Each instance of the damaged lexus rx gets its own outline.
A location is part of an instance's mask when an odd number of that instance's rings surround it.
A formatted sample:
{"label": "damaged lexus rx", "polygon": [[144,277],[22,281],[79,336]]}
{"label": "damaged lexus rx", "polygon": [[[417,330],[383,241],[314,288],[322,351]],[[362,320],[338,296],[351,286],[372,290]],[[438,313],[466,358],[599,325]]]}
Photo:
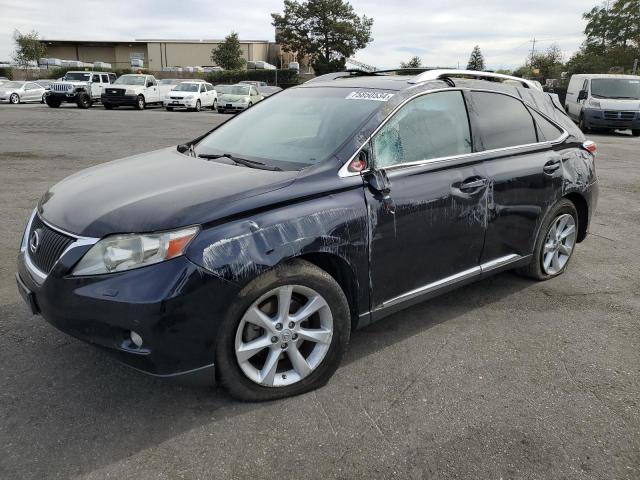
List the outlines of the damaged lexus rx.
{"label": "damaged lexus rx", "polygon": [[18,258],[17,286],[33,312],[67,334],[99,346],[134,368],[159,377],[201,378],[221,382],[234,397],[244,400],[267,400],[303,393],[326,383],[341,362],[352,331],[416,303],[508,268],[539,281],[564,273],[578,243],[585,239],[597,199],[594,143],[588,142],[554,99],[525,80],[486,73],[435,70],[408,77],[391,72],[330,74],[272,96],[192,142],[88,168],[65,179],[45,192],[27,223]]}

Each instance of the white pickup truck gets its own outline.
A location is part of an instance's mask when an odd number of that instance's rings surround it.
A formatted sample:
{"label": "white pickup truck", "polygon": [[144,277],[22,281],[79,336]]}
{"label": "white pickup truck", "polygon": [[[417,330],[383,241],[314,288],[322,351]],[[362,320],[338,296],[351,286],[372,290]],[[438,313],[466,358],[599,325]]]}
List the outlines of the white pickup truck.
{"label": "white pickup truck", "polygon": [[139,110],[143,109],[148,105],[153,104],[162,105],[163,99],[160,94],[160,89],[157,81],[154,76],[145,74],[125,74],[120,77],[110,86],[104,89],[101,97],[102,103],[106,109],[111,109],[120,106],[132,106]]}

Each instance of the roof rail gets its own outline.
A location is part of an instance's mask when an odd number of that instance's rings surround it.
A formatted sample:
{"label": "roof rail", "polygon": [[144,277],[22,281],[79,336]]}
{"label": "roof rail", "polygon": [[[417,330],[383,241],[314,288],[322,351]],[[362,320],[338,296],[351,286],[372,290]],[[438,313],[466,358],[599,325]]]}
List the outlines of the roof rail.
{"label": "roof rail", "polygon": [[521,83],[524,87],[539,90],[539,87],[532,81],[518,77],[490,72],[467,70],[459,70],[453,69],[449,70],[443,69],[438,69],[434,70],[429,70],[418,75],[409,81],[409,83],[419,83],[431,80],[436,80],[444,78],[449,78],[453,76],[465,76],[474,77],[482,79],[494,79],[509,80]]}

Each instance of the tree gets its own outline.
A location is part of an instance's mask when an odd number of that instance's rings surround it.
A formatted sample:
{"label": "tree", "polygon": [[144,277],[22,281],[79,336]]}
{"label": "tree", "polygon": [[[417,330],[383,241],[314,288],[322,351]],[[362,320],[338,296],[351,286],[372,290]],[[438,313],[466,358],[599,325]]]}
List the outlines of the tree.
{"label": "tree", "polygon": [[608,8],[604,6],[597,6],[582,15],[587,22],[585,30],[586,39],[581,48],[567,63],[566,68],[569,74],[578,73],[604,73],[616,71],[630,71],[635,59],[640,57],[640,2],[636,0],[615,0]]}
{"label": "tree", "polygon": [[417,56],[413,56],[408,62],[401,62],[400,67],[401,68],[403,69],[420,68],[422,67],[422,62],[421,58]]}
{"label": "tree", "polygon": [[216,65],[228,70],[238,70],[243,68],[246,63],[243,54],[237,32],[233,32],[227,36],[226,35],[224,42],[213,48],[211,52],[211,59]]}
{"label": "tree", "polygon": [[317,74],[321,74],[344,69],[346,59],[352,56],[356,51],[365,47],[372,41],[371,30],[373,19],[363,16],[358,16],[351,5],[343,0],[310,0],[299,3],[293,0],[284,0],[284,14],[272,13],[272,24],[276,29],[276,40],[285,52],[296,53],[299,59],[309,55],[313,67]]}
{"label": "tree", "polygon": [[16,45],[13,57],[14,63],[20,67],[25,68],[29,67],[34,62],[36,62],[46,54],[46,47],[39,39],[39,34],[35,30],[27,34],[23,34],[19,31],[15,29],[13,38]]}
{"label": "tree", "polygon": [[481,71],[485,70],[485,65],[484,58],[478,45],[476,45],[473,49],[470,56],[467,66],[467,70]]}
{"label": "tree", "polygon": [[557,44],[551,44],[544,53],[535,54],[531,57],[529,66],[532,71],[532,75],[544,83],[547,78],[559,78],[563,68],[563,54],[560,48]]}

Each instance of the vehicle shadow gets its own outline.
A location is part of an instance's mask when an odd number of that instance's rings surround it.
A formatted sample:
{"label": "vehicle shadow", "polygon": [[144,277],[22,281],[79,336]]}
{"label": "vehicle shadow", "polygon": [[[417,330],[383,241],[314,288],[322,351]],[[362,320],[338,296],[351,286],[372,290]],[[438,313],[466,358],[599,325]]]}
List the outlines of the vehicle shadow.
{"label": "vehicle shadow", "polygon": [[[0,398],[0,447],[4,453],[0,459],[0,478],[65,478],[89,473],[205,425],[218,423],[223,430],[230,419],[260,409],[268,409],[272,403],[253,404],[236,402],[219,388],[195,388],[150,378],[121,365],[105,353],[56,331],[36,317],[29,318],[23,305],[15,303],[0,307],[0,317],[7,320],[3,325],[3,347],[0,353],[0,382],[4,386]],[[357,362],[382,349],[480,307],[489,305],[530,286],[531,282],[509,273],[504,273],[415,306],[353,333],[350,348],[343,364]],[[17,334],[12,324],[22,329]]]}

